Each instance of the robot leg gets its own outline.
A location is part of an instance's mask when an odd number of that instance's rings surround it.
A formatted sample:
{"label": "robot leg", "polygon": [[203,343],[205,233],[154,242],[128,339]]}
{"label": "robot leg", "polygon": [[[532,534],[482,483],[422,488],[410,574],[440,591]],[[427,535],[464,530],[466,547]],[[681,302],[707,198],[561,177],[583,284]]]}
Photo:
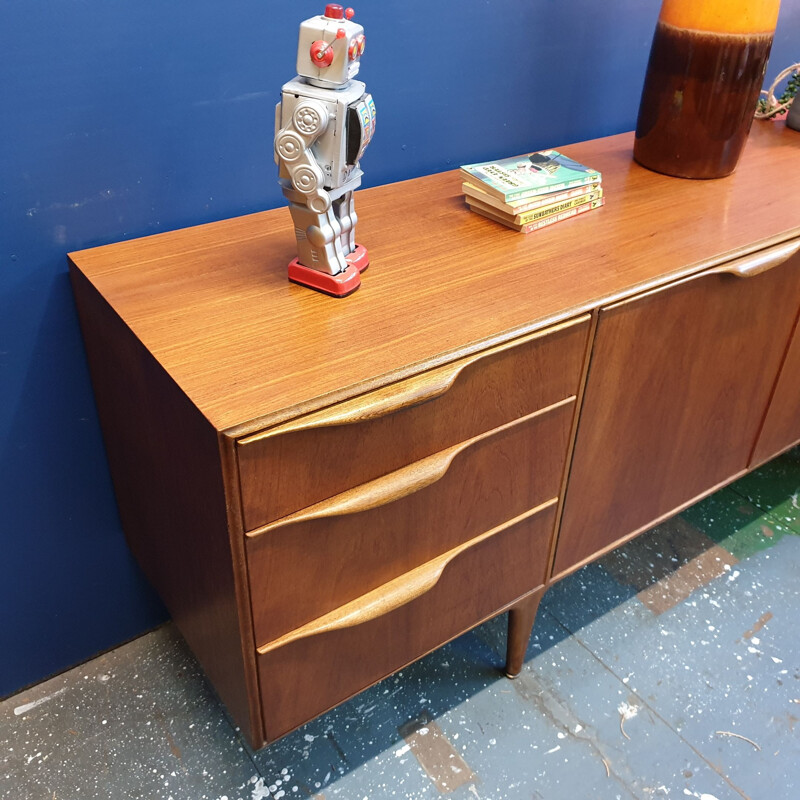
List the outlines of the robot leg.
{"label": "robot leg", "polygon": [[354,206],[354,191],[347,191],[339,198],[333,201],[334,214],[338,220],[341,227],[341,237],[342,249],[347,256],[355,249],[355,226],[357,221],[357,217]]}
{"label": "robot leg", "polygon": [[355,228],[358,218],[355,211],[354,192],[351,190],[346,192],[339,198],[333,201],[333,209],[341,228],[341,238],[342,248],[348,263],[353,265],[361,272],[369,265],[369,257],[367,249],[355,242]]}
{"label": "robot leg", "polygon": [[360,284],[360,270],[346,259],[341,242],[341,227],[330,204],[325,211],[315,212],[305,204],[293,189],[284,186],[284,193],[288,200],[297,240],[298,256],[288,265],[288,276],[291,281],[336,297],[344,297],[356,290]]}
{"label": "robot leg", "polygon": [[304,204],[293,202],[294,198],[289,197],[289,205],[297,239],[299,264],[332,275],[343,272],[348,266],[341,242],[341,228],[332,207],[322,213],[316,213]]}

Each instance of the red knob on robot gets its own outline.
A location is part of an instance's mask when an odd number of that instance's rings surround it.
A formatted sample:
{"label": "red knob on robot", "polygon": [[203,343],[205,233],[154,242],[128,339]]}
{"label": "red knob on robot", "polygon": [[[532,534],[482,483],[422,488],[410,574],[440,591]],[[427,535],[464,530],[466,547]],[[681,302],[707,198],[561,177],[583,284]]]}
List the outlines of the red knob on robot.
{"label": "red knob on robot", "polygon": [[326,5],[324,15],[326,18],[337,19],[342,19],[346,17],[349,21],[354,15],[354,10],[349,7],[345,9],[339,4],[330,3]]}

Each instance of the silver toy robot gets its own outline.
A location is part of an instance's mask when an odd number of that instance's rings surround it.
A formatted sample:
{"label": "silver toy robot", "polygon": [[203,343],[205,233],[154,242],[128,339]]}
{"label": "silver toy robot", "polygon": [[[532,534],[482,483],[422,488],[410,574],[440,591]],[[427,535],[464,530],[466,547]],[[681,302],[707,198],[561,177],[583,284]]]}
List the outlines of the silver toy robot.
{"label": "silver toy robot", "polygon": [[365,42],[363,27],[352,22],[353,10],[337,4],[327,4],[324,14],[304,21],[300,27],[297,61],[297,77],[282,87],[281,103],[276,107],[275,161],[279,166],[280,184],[289,204],[298,244],[298,257],[289,264],[289,280],[335,296],[345,296],[359,287],[361,273],[370,262],[366,249],[355,243],[356,214],[354,209],[353,192],[360,185],[362,173],[358,162],[375,131],[375,106],[362,81],[352,80],[358,72]]}

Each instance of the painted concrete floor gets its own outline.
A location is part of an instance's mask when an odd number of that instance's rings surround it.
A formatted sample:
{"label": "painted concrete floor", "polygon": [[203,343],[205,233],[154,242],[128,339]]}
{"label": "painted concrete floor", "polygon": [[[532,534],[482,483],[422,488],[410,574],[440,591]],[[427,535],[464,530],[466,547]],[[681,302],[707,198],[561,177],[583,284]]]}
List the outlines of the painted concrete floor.
{"label": "painted concrete floor", "polygon": [[800,788],[800,451],[795,450],[553,587],[543,600],[521,677],[511,682],[501,676],[506,616],[491,621],[264,750],[252,753],[228,720],[190,653],[169,625],[0,703],[0,797],[16,800],[139,800],[251,800],[308,798],[358,800],[449,797],[458,800],[649,800],[656,798],[715,800],[798,800]]}

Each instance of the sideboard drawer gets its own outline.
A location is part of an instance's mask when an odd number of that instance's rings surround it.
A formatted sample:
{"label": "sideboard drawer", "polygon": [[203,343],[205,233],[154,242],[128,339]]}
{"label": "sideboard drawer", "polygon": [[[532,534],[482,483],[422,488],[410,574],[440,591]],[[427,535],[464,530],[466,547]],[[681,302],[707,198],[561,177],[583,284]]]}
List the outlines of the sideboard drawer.
{"label": "sideboard drawer", "polygon": [[544,582],[551,534],[555,522],[556,500],[464,544],[277,641],[259,648],[258,665],[267,735],[270,740],[284,734],[508,607]]}
{"label": "sideboard drawer", "polygon": [[559,495],[575,402],[571,399],[434,455],[412,465],[292,515],[248,535],[247,558],[256,645],[263,645],[349,602],[481,534]]}
{"label": "sideboard drawer", "polygon": [[237,447],[245,528],[251,530],[536,411],[577,393],[588,331],[588,316],[572,321],[474,355],[370,393],[239,440]]}

